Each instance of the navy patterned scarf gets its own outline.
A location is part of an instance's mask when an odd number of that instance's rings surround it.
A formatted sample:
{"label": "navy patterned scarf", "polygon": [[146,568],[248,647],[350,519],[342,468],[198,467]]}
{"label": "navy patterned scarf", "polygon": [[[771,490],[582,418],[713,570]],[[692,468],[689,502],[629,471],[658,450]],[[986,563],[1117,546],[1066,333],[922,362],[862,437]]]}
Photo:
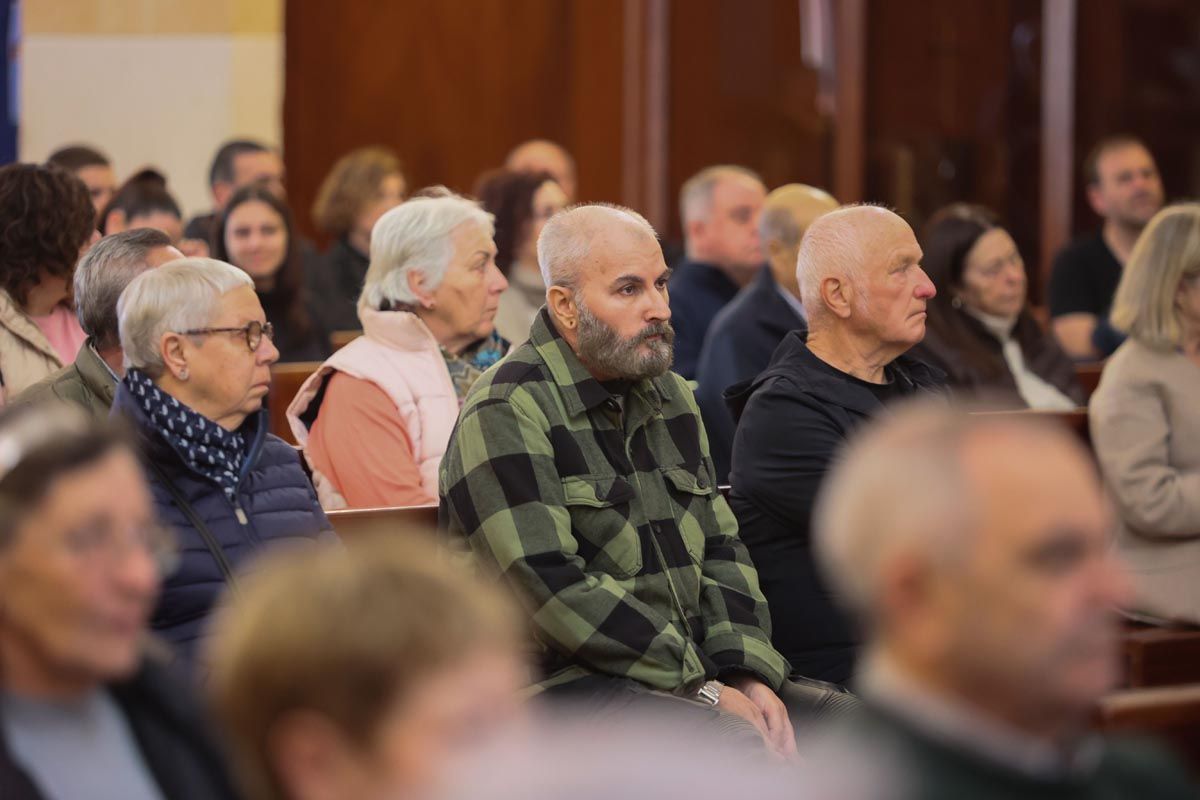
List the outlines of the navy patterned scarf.
{"label": "navy patterned scarf", "polygon": [[235,501],[238,479],[245,455],[245,439],[240,433],[228,431],[158,388],[146,374],[137,369],[129,369],[124,379],[127,388],[160,434],[175,448],[189,467],[217,483],[231,501]]}

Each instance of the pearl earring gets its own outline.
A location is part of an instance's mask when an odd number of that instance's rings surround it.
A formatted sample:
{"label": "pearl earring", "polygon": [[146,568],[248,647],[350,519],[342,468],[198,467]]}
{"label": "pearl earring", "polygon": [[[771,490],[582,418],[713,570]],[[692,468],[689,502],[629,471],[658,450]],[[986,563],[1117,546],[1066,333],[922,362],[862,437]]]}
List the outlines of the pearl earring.
{"label": "pearl earring", "polygon": [[188,380],[189,376],[189,370],[185,367],[180,370],[179,377],[180,380],[184,381]]}

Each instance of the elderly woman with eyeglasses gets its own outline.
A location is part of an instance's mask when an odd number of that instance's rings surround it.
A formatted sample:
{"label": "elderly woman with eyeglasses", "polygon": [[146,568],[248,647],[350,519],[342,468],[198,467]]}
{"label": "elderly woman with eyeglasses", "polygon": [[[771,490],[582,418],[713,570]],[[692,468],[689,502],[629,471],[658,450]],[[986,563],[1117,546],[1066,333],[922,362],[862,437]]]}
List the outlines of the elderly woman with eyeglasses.
{"label": "elderly woman with eyeglasses", "polygon": [[141,453],[160,518],[178,532],[182,549],[181,567],[167,579],[151,625],[189,661],[219,592],[234,579],[239,566],[263,548],[285,540],[312,539],[332,530],[294,449],[269,433],[263,402],[278,353],[251,278],[243,270],[213,259],[181,259],[137,276],[124,291],[118,304],[119,328],[127,372],[114,398],[113,413],[127,417],[136,427]]}
{"label": "elderly woman with eyeglasses", "polygon": [[171,535],[156,523],[153,500],[129,443],[109,426],[92,420],[80,407],[52,402],[9,409],[0,418],[0,795],[7,800],[120,797],[142,800],[232,798],[236,796],[216,744],[192,699],[194,694],[178,683],[145,635],[163,574],[176,554]]}

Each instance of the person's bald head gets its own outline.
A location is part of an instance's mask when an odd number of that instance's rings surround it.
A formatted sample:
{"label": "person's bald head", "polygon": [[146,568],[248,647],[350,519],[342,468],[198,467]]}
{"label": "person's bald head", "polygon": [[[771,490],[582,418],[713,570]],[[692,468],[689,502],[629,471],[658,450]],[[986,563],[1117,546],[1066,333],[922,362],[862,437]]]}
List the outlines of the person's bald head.
{"label": "person's bald head", "polygon": [[800,293],[796,278],[796,265],[801,241],[804,234],[816,218],[837,209],[839,204],[832,196],[823,190],[803,184],[787,184],[777,188],[767,195],[759,223],[760,241],[775,280],[779,285],[798,297]]}
{"label": "person's bald head", "polygon": [[804,235],[797,261],[797,280],[808,319],[810,335],[821,336],[833,330],[843,337],[856,339],[862,348],[899,355],[924,339],[926,302],[937,293],[932,283],[920,267],[922,251],[910,226],[894,212],[878,206],[858,205],[837,209],[816,219]]}
{"label": "person's bald head", "polygon": [[667,293],[668,270],[654,228],[636,211],[615,205],[591,204],[572,207],[553,216],[545,225],[537,243],[538,261],[547,289],[547,306],[553,325],[598,380],[618,378],[634,380],[663,373],[671,363],[673,337]]}
{"label": "person's bald head", "polygon": [[547,172],[554,178],[567,196],[568,203],[576,200],[576,166],[573,158],[566,149],[554,142],[543,139],[534,139],[518,145],[508,154],[505,163],[506,168],[514,171],[530,173]]}
{"label": "person's bald head", "polygon": [[1128,580],[1111,552],[1111,517],[1094,463],[1070,431],[1045,419],[1007,414],[972,414],[928,402],[898,409],[859,433],[830,473],[819,498],[814,522],[817,557],[836,594],[863,618],[873,653],[882,653],[945,690],[973,696],[971,702],[993,702],[1012,713],[1017,725],[1058,724],[1084,712],[1118,677],[1112,609],[1130,600]]}

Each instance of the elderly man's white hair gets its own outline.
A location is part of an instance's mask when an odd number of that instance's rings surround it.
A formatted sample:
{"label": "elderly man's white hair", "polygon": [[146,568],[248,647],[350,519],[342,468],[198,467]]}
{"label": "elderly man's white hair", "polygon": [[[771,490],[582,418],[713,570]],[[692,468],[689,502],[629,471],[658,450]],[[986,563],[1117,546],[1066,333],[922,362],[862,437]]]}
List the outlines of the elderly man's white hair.
{"label": "elderly man's white hair", "polygon": [[880,206],[861,204],[845,206],[818,217],[809,227],[802,240],[797,261],[797,277],[803,303],[812,329],[814,321],[819,328],[830,316],[821,296],[821,284],[829,277],[850,281],[862,294],[865,267],[869,259],[876,256],[871,247],[882,230],[898,224],[907,226],[903,219],[890,210]]}
{"label": "elderly man's white hair", "polygon": [[723,164],[706,167],[685,181],[680,190],[680,211],[684,229],[692,220],[708,220],[711,214],[713,193],[718,183],[725,179],[733,177],[747,179],[762,184],[760,176],[752,170],[736,165]]}
{"label": "elderly man's white hair", "polygon": [[965,449],[982,436],[1029,437],[1032,444],[1055,439],[1076,450],[1080,446],[1065,430],[1047,421],[981,414],[950,408],[944,401],[927,399],[900,405],[895,412],[875,421],[859,434],[835,465],[820,491],[814,515],[814,540],[818,562],[842,601],[869,622],[877,616],[882,569],[899,553],[914,553],[951,563],[966,556],[979,521],[974,513],[980,488],[965,467]]}
{"label": "elderly man's white hair", "polygon": [[358,306],[378,310],[386,306],[414,306],[418,301],[409,287],[408,275],[415,270],[423,275],[425,288],[432,291],[437,289],[454,254],[453,232],[463,224],[475,224],[485,231],[489,237],[494,237],[494,217],[474,201],[451,193],[438,195],[415,197],[383,214],[372,229],[370,243],[370,262]]}
{"label": "elderly man's white hair", "polygon": [[219,308],[222,296],[235,289],[245,286],[253,287],[253,281],[246,272],[228,263],[208,258],[187,258],[170,262],[158,268],[144,272],[132,280],[122,293],[117,304],[120,338],[126,368],[137,368],[155,378],[161,375],[164,367],[160,349],[161,336],[167,332],[181,332],[208,327]]}
{"label": "elderly man's white hair", "polygon": [[590,260],[593,244],[599,235],[612,233],[614,229],[645,236],[657,241],[657,234],[652,225],[641,215],[631,209],[614,204],[594,203],[577,205],[557,213],[544,226],[537,243],[537,254],[539,266],[545,285],[576,288],[579,270]]}

